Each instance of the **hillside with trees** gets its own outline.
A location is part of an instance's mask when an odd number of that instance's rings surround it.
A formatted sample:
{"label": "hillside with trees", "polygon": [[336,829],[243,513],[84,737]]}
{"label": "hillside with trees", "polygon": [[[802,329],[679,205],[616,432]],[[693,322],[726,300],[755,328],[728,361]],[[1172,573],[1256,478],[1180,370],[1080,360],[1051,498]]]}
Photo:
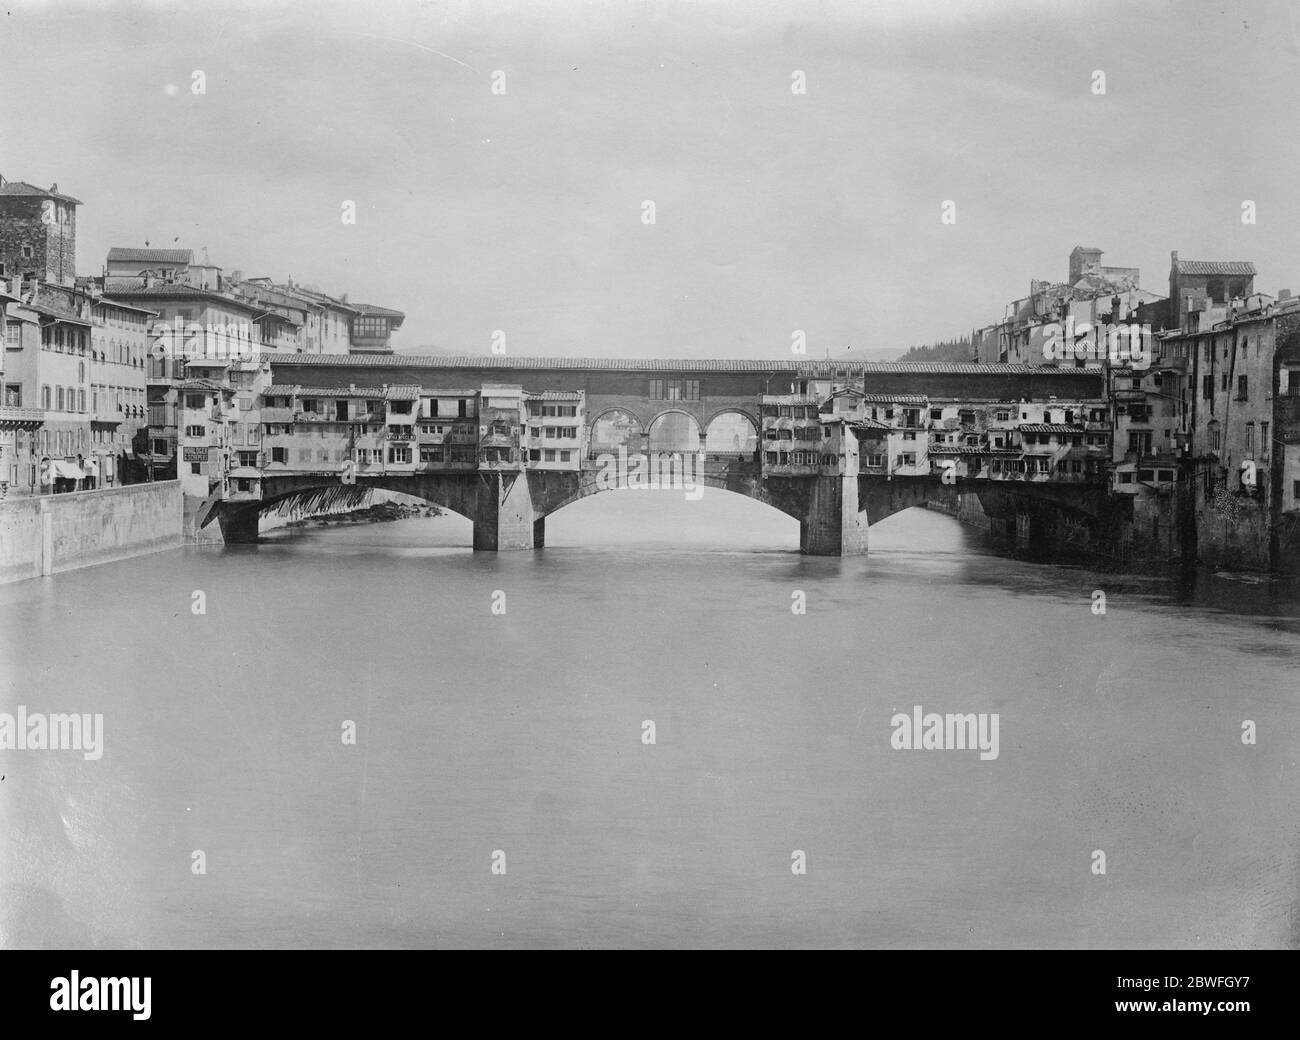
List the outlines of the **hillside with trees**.
{"label": "hillside with trees", "polygon": [[963,362],[971,360],[971,342],[968,336],[927,345],[912,346],[897,359],[901,362],[939,362],[952,361]]}

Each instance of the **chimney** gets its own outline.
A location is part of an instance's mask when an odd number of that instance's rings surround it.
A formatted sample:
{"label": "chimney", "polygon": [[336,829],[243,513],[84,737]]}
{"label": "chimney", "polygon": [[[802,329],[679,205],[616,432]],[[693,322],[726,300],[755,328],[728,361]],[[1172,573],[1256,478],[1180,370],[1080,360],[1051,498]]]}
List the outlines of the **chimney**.
{"label": "chimney", "polygon": [[1174,249],[1171,253],[1171,263],[1176,265],[1178,260],[1178,251]]}

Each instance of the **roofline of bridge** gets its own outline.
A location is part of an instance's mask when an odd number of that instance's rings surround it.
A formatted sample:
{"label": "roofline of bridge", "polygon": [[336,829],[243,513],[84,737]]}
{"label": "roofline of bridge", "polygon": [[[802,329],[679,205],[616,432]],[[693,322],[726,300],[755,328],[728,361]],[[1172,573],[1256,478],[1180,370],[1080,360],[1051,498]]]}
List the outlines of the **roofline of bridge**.
{"label": "roofline of bridge", "polygon": [[1095,380],[1103,377],[1102,370],[1000,363],[952,362],[881,362],[737,359],[542,357],[514,356],[444,356],[389,354],[295,354],[267,354],[272,365],[288,367],[328,366],[366,368],[488,369],[515,370],[573,370],[639,372],[791,372],[832,375],[838,371],[860,374],[919,374],[988,376],[1029,375],[1079,377]]}

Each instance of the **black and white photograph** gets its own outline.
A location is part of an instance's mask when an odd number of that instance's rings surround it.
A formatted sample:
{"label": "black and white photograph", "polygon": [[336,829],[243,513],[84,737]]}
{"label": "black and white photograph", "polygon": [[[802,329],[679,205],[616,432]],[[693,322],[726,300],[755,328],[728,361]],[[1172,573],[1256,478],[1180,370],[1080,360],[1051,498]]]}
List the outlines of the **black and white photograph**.
{"label": "black and white photograph", "polygon": [[[826,0],[16,2],[0,18],[0,950],[66,952],[484,950],[1282,951],[1300,948],[1300,337],[1300,4],[1285,2]],[[39,1000],[54,1012],[147,1011],[148,990],[90,976],[73,957]],[[1158,1010],[1202,1014],[1194,980],[1120,978],[1107,983]],[[1232,991],[1203,1014],[1241,1018]]]}

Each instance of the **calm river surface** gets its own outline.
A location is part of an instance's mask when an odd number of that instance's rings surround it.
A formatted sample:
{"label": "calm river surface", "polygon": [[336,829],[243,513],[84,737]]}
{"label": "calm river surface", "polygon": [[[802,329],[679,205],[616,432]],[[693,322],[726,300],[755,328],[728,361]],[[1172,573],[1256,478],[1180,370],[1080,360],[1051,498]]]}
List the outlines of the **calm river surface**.
{"label": "calm river surface", "polygon": [[[0,711],[103,713],[105,753],[95,762],[74,751],[0,750],[0,945],[125,947],[732,946],[1295,947],[1300,939],[1300,598],[1295,585],[1206,576],[1190,591],[1169,580],[1023,562],[996,553],[949,517],[912,509],[873,528],[871,557],[845,560],[800,557],[796,523],[754,502],[713,491],[690,503],[678,492],[599,495],[550,518],[545,553],[472,554],[468,521],[455,517],[276,532],[259,546],[189,548],[0,588]],[[999,713],[1001,752],[893,750],[891,716],[913,710]],[[1256,723],[1257,744],[1242,744],[1243,720]],[[1094,849],[1106,853],[1106,875],[1092,873]],[[806,854],[807,874],[792,874],[793,851]],[[193,591],[205,593],[206,615],[191,613]],[[1106,615],[1091,612],[1096,589],[1106,592]],[[356,745],[342,743],[344,720],[356,723]],[[806,594],[806,615],[791,613],[794,592]],[[506,614],[492,613],[494,590],[505,592]]]}

